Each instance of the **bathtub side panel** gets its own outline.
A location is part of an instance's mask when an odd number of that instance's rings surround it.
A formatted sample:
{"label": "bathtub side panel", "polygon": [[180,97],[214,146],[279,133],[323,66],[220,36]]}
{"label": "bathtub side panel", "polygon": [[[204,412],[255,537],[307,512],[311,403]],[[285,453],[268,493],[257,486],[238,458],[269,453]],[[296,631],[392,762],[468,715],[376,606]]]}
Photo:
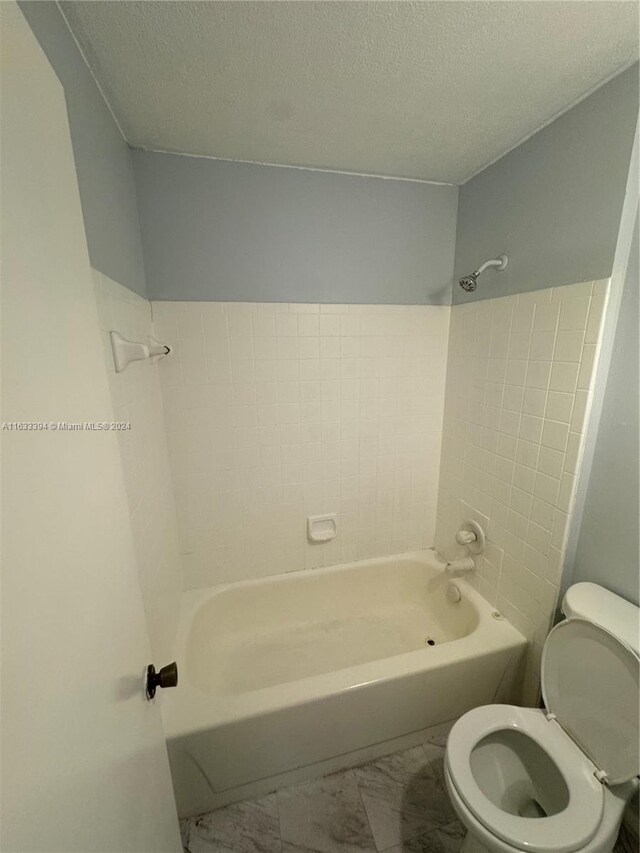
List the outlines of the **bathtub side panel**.
{"label": "bathtub side panel", "polygon": [[259,780],[342,755],[453,719],[480,705],[511,699],[510,690],[515,681],[524,649],[524,641],[492,653],[464,660],[433,670],[403,675],[386,681],[363,685],[334,695],[169,740],[169,752],[179,813],[183,818],[204,812],[217,806],[220,793]]}

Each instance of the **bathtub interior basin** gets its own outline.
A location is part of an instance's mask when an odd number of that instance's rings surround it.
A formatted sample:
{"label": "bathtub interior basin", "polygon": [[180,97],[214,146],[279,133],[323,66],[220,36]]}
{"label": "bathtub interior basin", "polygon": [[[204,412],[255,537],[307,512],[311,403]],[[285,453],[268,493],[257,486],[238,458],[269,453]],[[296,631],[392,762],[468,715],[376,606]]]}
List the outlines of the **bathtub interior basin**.
{"label": "bathtub interior basin", "polygon": [[478,612],[466,599],[454,604],[448,599],[446,578],[428,571],[421,561],[406,559],[355,564],[349,571],[307,572],[302,584],[298,573],[281,576],[276,583],[236,585],[222,589],[203,603],[193,618],[187,641],[187,673],[194,685],[203,692],[219,695],[237,694],[298,680],[414,651],[432,648],[469,635],[478,625]]}

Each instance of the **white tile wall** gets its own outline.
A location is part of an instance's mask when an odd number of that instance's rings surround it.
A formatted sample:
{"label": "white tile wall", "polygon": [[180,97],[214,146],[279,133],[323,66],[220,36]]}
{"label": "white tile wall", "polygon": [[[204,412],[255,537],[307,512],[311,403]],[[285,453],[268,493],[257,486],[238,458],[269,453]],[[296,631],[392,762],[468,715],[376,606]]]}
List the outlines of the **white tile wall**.
{"label": "white tile wall", "polygon": [[459,522],[473,517],[483,525],[489,537],[486,550],[472,579],[484,597],[498,607],[531,642],[525,681],[525,700],[534,703],[537,697],[540,654],[556,605],[566,538],[587,413],[594,362],[598,346],[608,281],[597,281],[454,306],[451,316],[439,498],[437,509],[436,548],[449,558],[458,554],[453,537]]}
{"label": "white tile wall", "polygon": [[[608,282],[592,282],[456,306],[342,306],[282,304],[147,302],[95,271],[96,294],[116,419],[131,421],[133,430],[118,434],[152,646],[159,660],[170,656],[182,587],[190,588],[432,546],[449,558],[457,553],[452,537],[461,519],[474,516],[486,527],[489,543],[472,582],[530,639],[524,699],[535,702],[541,649],[554,613]],[[145,339],[152,331],[175,348],[170,358],[131,365],[124,374],[115,374],[107,332],[113,328],[130,338]],[[306,516],[336,511],[340,533],[331,544],[309,544],[306,539]]]}
{"label": "white tile wall", "polygon": [[157,365],[149,361],[132,363],[123,373],[116,374],[108,332],[115,329],[128,339],[146,341],[152,332],[150,303],[98,272],[93,270],[94,285],[115,419],[131,423],[131,430],[118,432],[124,477],[149,635],[154,659],[162,665],[171,659],[183,584],[182,563],[178,539],[177,518],[168,458],[162,401]]}
{"label": "white tile wall", "polygon": [[[155,335],[175,346],[173,355],[159,362],[170,456],[176,493],[187,588],[394,553],[433,545],[450,307],[400,306],[153,302]],[[306,539],[306,516],[336,511],[339,534],[331,544],[309,544]]]}

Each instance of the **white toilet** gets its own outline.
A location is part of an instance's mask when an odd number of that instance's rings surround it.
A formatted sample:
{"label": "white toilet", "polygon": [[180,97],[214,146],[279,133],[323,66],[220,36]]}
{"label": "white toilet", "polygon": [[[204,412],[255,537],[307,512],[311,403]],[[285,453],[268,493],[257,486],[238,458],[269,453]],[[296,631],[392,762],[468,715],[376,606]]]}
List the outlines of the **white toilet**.
{"label": "white toilet", "polygon": [[464,853],[531,851],[535,853],[608,853],[614,846],[626,804],[637,788],[640,768],[639,741],[639,609],[606,589],[590,583],[578,583],[567,590],[562,609],[567,619],[552,628],[543,647],[541,679],[545,710],[504,705],[481,706],[467,713],[454,724],[448,739],[445,761],[445,778],[452,804],[468,831],[463,847]]}

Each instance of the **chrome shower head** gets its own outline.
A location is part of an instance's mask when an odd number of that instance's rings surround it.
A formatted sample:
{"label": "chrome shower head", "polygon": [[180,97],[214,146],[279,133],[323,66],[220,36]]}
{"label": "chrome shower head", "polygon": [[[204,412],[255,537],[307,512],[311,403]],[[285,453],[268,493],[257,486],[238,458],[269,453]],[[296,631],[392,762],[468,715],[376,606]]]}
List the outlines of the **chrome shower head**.
{"label": "chrome shower head", "polygon": [[463,277],[459,280],[459,284],[461,288],[467,292],[472,292],[476,290],[477,284],[477,273],[473,273],[473,274]]}
{"label": "chrome shower head", "polygon": [[471,274],[463,277],[458,282],[460,287],[467,292],[472,292],[476,290],[478,277],[489,267],[495,267],[497,271],[503,271],[507,265],[508,260],[506,255],[500,255],[499,257],[487,261]]}

